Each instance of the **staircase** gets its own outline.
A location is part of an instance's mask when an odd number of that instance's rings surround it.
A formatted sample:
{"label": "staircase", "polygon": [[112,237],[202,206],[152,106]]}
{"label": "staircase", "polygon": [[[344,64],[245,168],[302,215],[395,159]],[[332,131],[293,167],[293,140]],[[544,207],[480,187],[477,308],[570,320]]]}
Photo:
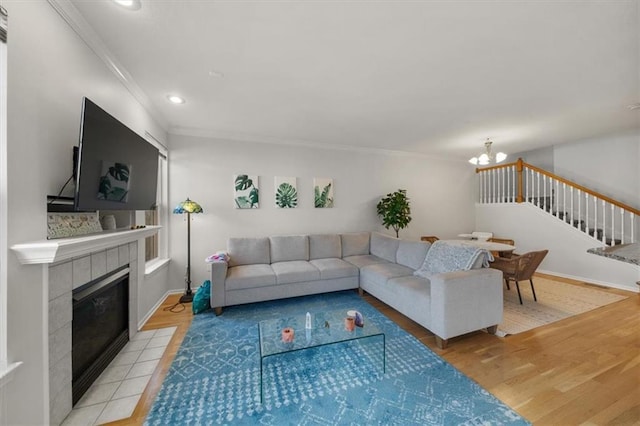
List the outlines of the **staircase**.
{"label": "staircase", "polygon": [[538,207],[560,221],[581,231],[603,245],[610,246],[633,243],[638,240],[640,210],[610,198],[604,195],[518,159],[515,163],[477,169],[479,188],[479,203],[484,204],[515,203],[528,203]]}

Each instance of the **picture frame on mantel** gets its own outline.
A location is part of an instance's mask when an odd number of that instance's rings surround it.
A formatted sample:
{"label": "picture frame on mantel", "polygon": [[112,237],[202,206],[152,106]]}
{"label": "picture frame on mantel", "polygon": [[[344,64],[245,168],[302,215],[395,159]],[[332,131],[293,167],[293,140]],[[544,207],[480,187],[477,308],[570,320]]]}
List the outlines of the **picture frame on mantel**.
{"label": "picture frame on mantel", "polygon": [[97,212],[67,213],[57,213],[51,212],[47,214],[47,239],[52,239],[72,237],[98,233],[103,230],[99,220]]}

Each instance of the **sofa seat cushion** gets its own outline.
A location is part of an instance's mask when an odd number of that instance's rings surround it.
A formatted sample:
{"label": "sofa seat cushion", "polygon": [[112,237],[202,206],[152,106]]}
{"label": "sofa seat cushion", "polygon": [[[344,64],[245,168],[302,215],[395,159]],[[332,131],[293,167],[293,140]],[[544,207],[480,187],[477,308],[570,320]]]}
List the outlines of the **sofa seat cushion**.
{"label": "sofa seat cushion", "polygon": [[393,288],[395,293],[402,299],[416,301],[415,296],[419,295],[421,304],[426,301],[428,306],[430,306],[430,288],[431,284],[429,279],[424,278],[410,275],[412,276],[405,276],[392,278],[387,281],[387,285]]}
{"label": "sofa seat cushion", "polygon": [[359,275],[359,271],[357,267],[341,259],[335,258],[325,258],[312,260],[309,262],[320,271],[320,279],[333,279],[357,276]]}
{"label": "sofa seat cushion", "polygon": [[360,269],[360,277],[361,281],[365,280],[371,282],[381,285],[385,285],[389,279],[412,275],[414,271],[410,268],[394,263],[381,263],[365,266]]}
{"label": "sofa seat cushion", "polygon": [[301,282],[311,281],[320,279],[320,272],[317,268],[307,261],[301,261],[291,261],[272,263],[271,266],[275,274],[277,284],[283,284]]}
{"label": "sofa seat cushion", "polygon": [[342,259],[354,265],[359,268],[362,268],[369,265],[384,263],[390,263],[383,259],[373,255],[357,255],[355,256],[349,256]]}
{"label": "sofa seat cushion", "polygon": [[254,264],[252,265],[245,265],[230,267],[228,269],[225,284],[226,290],[238,290],[259,287],[274,285],[276,284],[276,276],[270,265],[266,264]]}

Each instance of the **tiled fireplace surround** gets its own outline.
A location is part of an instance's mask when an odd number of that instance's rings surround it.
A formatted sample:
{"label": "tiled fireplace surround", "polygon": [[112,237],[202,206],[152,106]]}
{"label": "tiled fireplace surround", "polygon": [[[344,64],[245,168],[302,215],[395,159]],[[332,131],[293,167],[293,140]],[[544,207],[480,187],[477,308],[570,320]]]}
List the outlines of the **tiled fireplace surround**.
{"label": "tiled fireplace surround", "polygon": [[124,265],[129,265],[129,328],[130,338],[136,334],[138,327],[138,283],[144,276],[144,261],[138,262],[139,246],[144,248],[144,238],[156,232],[158,227],[149,227],[143,230],[124,231],[102,235],[20,244],[12,247],[22,264],[48,264],[48,314],[49,414],[49,424],[59,425],[72,410],[72,291],[77,288]]}
{"label": "tiled fireplace surround", "polygon": [[[138,267],[137,252],[137,241],[115,247],[91,253],[74,259],[49,265],[49,373],[50,419],[51,424],[60,424],[72,409],[72,360],[71,356],[72,344],[72,290],[100,277],[128,263],[131,272],[136,271]],[[134,335],[137,329],[137,312],[132,312],[137,305],[137,273],[131,273],[129,279],[129,322],[130,338]]]}

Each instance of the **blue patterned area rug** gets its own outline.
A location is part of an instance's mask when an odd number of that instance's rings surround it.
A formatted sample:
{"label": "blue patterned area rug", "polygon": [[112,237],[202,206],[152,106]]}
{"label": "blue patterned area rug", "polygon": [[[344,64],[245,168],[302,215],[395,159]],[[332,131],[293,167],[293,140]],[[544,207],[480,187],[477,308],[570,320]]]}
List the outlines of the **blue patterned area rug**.
{"label": "blue patterned area rug", "polygon": [[[430,350],[362,299],[353,291],[348,291],[230,307],[218,318],[210,311],[196,316],[173,362],[146,420],[145,425],[215,425],[219,424],[298,425],[525,425],[529,423],[492,395]],[[264,400],[260,403],[260,365],[258,323],[266,319],[273,319],[308,312],[324,312],[339,309],[361,311],[366,322],[372,320],[386,335],[386,373],[382,373],[382,345],[374,338],[310,349],[266,358],[264,365]]]}

